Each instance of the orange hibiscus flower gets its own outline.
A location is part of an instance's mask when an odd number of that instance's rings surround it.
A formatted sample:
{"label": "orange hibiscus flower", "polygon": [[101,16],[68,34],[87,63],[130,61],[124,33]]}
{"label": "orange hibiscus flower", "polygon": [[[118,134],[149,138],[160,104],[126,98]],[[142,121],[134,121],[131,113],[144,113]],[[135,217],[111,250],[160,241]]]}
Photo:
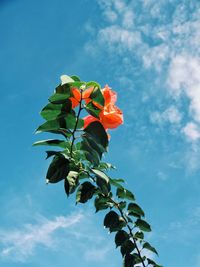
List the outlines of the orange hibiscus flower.
{"label": "orange hibiscus flower", "polygon": [[121,110],[116,106],[115,105],[116,99],[117,101],[117,96],[116,92],[112,91],[107,84],[103,90],[102,88],[102,93],[104,97],[105,102],[104,107],[99,106],[97,107],[101,109],[101,111],[99,115],[99,119],[96,118],[90,115],[86,116],[84,119],[84,128],[86,128],[91,122],[96,121],[100,121],[106,130],[107,129],[112,129],[117,127],[121,124],[123,123],[123,114]]}
{"label": "orange hibiscus flower", "polygon": [[[73,96],[69,98],[71,100],[72,104],[72,108],[74,108],[79,105],[81,98],[81,94],[80,90],[76,88],[72,88],[71,91],[73,95]],[[93,90],[93,87],[89,88],[88,88],[82,92],[82,99],[86,101],[86,103],[90,101],[90,98],[89,98]]]}

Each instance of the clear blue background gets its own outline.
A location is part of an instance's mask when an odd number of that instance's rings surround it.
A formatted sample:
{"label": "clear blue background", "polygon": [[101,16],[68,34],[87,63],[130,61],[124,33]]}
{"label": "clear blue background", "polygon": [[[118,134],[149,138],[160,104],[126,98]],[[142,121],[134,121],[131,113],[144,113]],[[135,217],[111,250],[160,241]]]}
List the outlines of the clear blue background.
{"label": "clear blue background", "polygon": [[[200,68],[199,60],[200,8],[198,1],[162,1],[144,0],[132,1],[52,0],[33,1],[17,0],[0,0],[0,79],[1,101],[0,107],[1,121],[0,141],[1,145],[0,214],[0,266],[54,267],[77,266],[116,267],[121,266],[121,258],[113,243],[113,235],[108,235],[102,226],[103,215],[94,215],[92,204],[75,207],[73,198],[66,199],[62,183],[54,185],[45,186],[45,174],[48,164],[44,159],[44,149],[31,147],[32,143],[45,137],[45,135],[35,136],[34,131],[42,121],[38,113],[46,103],[48,97],[59,82],[59,78],[61,74],[78,75],[85,81],[96,80],[103,86],[108,83],[118,94],[118,106],[124,111],[124,125],[110,132],[111,136],[110,148],[106,160],[117,166],[118,171],[113,173],[113,177],[126,179],[128,188],[135,193],[137,200],[146,212],[147,220],[152,224],[153,232],[147,237],[159,252],[158,262],[167,267],[200,267],[200,248],[199,239],[200,229],[199,132],[199,121],[196,116],[199,108],[193,109],[194,99],[198,99],[200,92],[198,76]],[[196,128],[186,132],[187,123],[193,123]],[[178,88],[182,93],[176,96],[174,89]],[[196,96],[190,94],[196,87]],[[191,71],[187,79],[183,76]],[[177,75],[180,68],[182,76]],[[178,86],[173,85],[178,79]]]}

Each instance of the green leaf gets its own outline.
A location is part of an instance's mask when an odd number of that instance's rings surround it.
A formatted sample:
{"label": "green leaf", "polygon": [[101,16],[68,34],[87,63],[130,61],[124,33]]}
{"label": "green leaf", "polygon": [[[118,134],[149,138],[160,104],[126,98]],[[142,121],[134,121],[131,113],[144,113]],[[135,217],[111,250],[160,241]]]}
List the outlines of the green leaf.
{"label": "green leaf", "polygon": [[160,265],[159,265],[154,261],[148,258],[147,257],[148,265],[150,264],[154,267],[164,267]]}
{"label": "green leaf", "polygon": [[[70,95],[70,89],[69,80],[68,82],[62,85],[63,84],[59,84],[55,89],[55,93],[59,94],[63,94],[71,96]],[[68,77],[70,80],[69,76]]]}
{"label": "green leaf", "polygon": [[151,246],[148,242],[146,242],[143,244],[143,248],[155,253],[155,254],[159,255],[158,254],[155,248]]}
{"label": "green leaf", "polygon": [[53,156],[57,155],[62,157],[62,154],[58,151],[46,151],[47,154],[46,159],[47,159]]}
{"label": "green leaf", "polygon": [[139,229],[143,231],[150,232],[151,230],[151,228],[149,224],[145,221],[141,219],[137,219],[136,223],[135,223],[138,228],[139,226]]}
{"label": "green leaf", "polygon": [[100,163],[98,168],[104,170],[116,169],[116,167],[109,163],[103,162]]}
{"label": "green leaf", "polygon": [[86,85],[87,89],[89,87],[95,87],[93,88],[97,87],[95,88],[100,88],[100,84],[94,81],[89,81],[91,82],[87,82]]}
{"label": "green leaf", "polygon": [[81,86],[85,86],[86,83],[81,81],[73,81],[75,82],[70,82],[69,84],[71,87],[72,89],[73,87],[80,88]]}
{"label": "green leaf", "polygon": [[46,177],[47,183],[56,183],[66,178],[66,177],[69,172],[69,160],[65,158],[66,157],[60,155],[56,155],[53,159],[53,160],[50,165],[48,169]]}
{"label": "green leaf", "polygon": [[[142,258],[136,253],[131,254],[134,256],[135,261],[136,265],[137,263],[141,263],[143,261],[144,262],[146,258],[144,255]],[[139,266],[138,265],[138,267],[139,267]]]}
{"label": "green leaf", "polygon": [[81,81],[79,77],[75,75],[71,75],[73,76],[70,76],[74,81],[79,82]]}
{"label": "green leaf", "polygon": [[35,142],[33,145],[34,146],[46,145],[49,146],[57,146],[61,148],[66,148],[67,144],[66,146],[67,142],[66,141],[55,139],[47,139],[49,140],[44,140]]}
{"label": "green leaf", "polygon": [[[102,106],[104,106],[105,101],[99,85],[97,84],[96,88],[95,85],[91,85],[95,87],[93,91],[90,96],[90,97],[92,100],[93,101]],[[89,86],[88,84],[87,82],[87,86]]]}
{"label": "green leaf", "polygon": [[135,245],[132,241],[128,239],[129,240],[126,240],[121,246],[121,250],[120,248],[122,256],[126,255],[124,254],[128,254],[130,253],[135,249]]}
{"label": "green leaf", "polygon": [[67,195],[68,197],[69,195],[69,194],[73,193],[78,185],[78,179],[79,173],[75,171],[70,171],[67,176],[65,180],[65,184],[64,185],[65,191]]}
{"label": "green leaf", "polygon": [[123,183],[126,182],[122,179],[114,179],[110,178],[110,184],[118,188],[124,189],[123,188],[123,186],[119,183]]}
{"label": "green leaf", "polygon": [[52,121],[48,121],[39,126],[37,130],[36,129],[36,133],[45,132],[51,131],[54,130],[59,130],[60,126],[60,124],[58,120],[50,120]]}
{"label": "green leaf", "polygon": [[40,113],[42,117],[46,120],[53,120],[57,118],[61,112],[62,105],[60,104],[54,104],[50,103],[48,104],[44,107]]}
{"label": "green leaf", "polygon": [[135,266],[135,257],[131,254],[126,254],[123,260],[123,267],[131,267]]}
{"label": "green leaf", "polygon": [[107,213],[104,219],[104,226],[107,228],[109,228],[109,231],[112,232],[121,230],[126,224],[126,223],[123,218],[118,215],[115,211],[109,211],[111,212]]}
{"label": "green leaf", "polygon": [[[72,114],[69,113],[62,117],[61,117],[58,119],[47,121],[41,125],[40,125],[36,131],[36,133],[45,132],[50,132],[63,130],[66,131],[66,129],[74,129],[74,128],[76,124],[76,117]],[[77,129],[82,128],[84,124],[84,121],[81,119],[78,120]]]}
{"label": "green leaf", "polygon": [[107,183],[106,180],[103,179],[99,177],[96,178],[96,183],[103,194],[108,195],[111,189],[110,183]]}
{"label": "green leaf", "polygon": [[113,205],[109,200],[109,198],[102,196],[97,196],[95,199],[94,203],[96,210],[97,213],[98,211],[106,209],[113,206]]}
{"label": "green leaf", "polygon": [[119,206],[122,211],[126,206],[126,201],[121,201],[120,203],[119,201]]}
{"label": "green leaf", "polygon": [[87,160],[93,164],[94,166],[98,166],[100,159],[98,153],[92,148],[87,140],[88,139],[83,139],[81,143],[81,149],[83,152]]}
{"label": "green leaf", "polygon": [[136,232],[134,236],[139,239],[144,239],[144,233],[142,232]]}
{"label": "green leaf", "polygon": [[136,217],[140,216],[144,217],[145,216],[144,212],[141,208],[140,206],[135,203],[130,203],[128,206],[128,214],[131,215],[135,216]]}
{"label": "green leaf", "polygon": [[66,94],[62,94],[54,93],[49,99],[49,100],[51,103],[60,104],[65,102],[70,96],[71,95]]}
{"label": "green leaf", "polygon": [[124,188],[118,187],[120,188],[117,188],[116,194],[119,198],[126,199],[134,201],[135,199],[134,195],[133,194],[133,193],[128,190]]}
{"label": "green leaf", "polygon": [[108,137],[106,132],[104,128],[100,122],[96,121],[91,123],[83,130],[90,135],[97,144],[100,144],[106,151],[108,144]]}
{"label": "green leaf", "polygon": [[91,173],[92,172],[98,177],[104,180],[108,183],[109,183],[109,177],[103,172],[97,169],[93,169],[95,168],[91,169]]}
{"label": "green leaf", "polygon": [[98,154],[100,159],[101,159],[103,152],[105,152],[105,149],[99,144],[89,135],[86,133],[85,132],[82,136],[83,141],[84,140],[86,139],[87,143],[89,144],[91,148],[95,150]]}
{"label": "green leaf", "polygon": [[103,194],[107,195],[110,191],[111,189],[109,181],[109,177],[103,172],[99,170],[95,169],[91,169],[91,173],[92,171],[95,175],[97,179],[96,178],[96,182],[98,186],[101,190],[103,193]]}
{"label": "green leaf", "polygon": [[56,155],[62,157],[63,157],[69,160],[70,157],[68,155],[68,149],[61,151],[46,151],[47,155],[46,159],[48,159],[48,158]]}
{"label": "green leaf", "polygon": [[88,113],[94,117],[99,118],[99,113],[100,115],[101,110],[95,106],[92,102],[89,102],[86,106],[85,108]]}
{"label": "green leaf", "polygon": [[121,246],[125,241],[129,239],[129,235],[126,231],[122,230],[120,230],[116,233],[115,237],[115,241],[116,247]]}
{"label": "green leaf", "polygon": [[84,182],[84,183],[80,185],[77,191],[76,198],[76,203],[84,203],[88,201],[88,200],[92,198],[96,190],[96,187],[89,182]]}
{"label": "green leaf", "polygon": [[49,99],[49,101],[54,104],[59,104],[63,103],[71,96],[70,87],[69,83],[65,83],[67,84],[60,85],[54,90],[56,91]]}

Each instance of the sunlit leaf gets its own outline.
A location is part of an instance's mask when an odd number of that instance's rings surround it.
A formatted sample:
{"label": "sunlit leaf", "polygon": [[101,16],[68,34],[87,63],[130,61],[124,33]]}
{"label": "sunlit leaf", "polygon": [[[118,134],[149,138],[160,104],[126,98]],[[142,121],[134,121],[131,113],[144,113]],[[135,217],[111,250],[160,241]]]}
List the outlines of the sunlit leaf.
{"label": "sunlit leaf", "polygon": [[146,242],[143,244],[143,248],[147,249],[148,250],[153,252],[158,255],[158,254],[155,248],[151,246],[148,242]]}
{"label": "sunlit leaf", "polygon": [[64,185],[65,191],[67,195],[68,197],[69,195],[69,194],[73,193],[78,185],[78,177],[79,173],[75,171],[70,171],[67,176],[65,180],[65,184]]}
{"label": "sunlit leaf", "polygon": [[119,198],[126,199],[134,201],[135,199],[134,195],[133,194],[133,193],[128,190],[124,188],[118,187],[117,190],[116,194]]}
{"label": "sunlit leaf", "polygon": [[97,212],[101,210],[107,209],[108,207],[112,207],[113,205],[109,200],[109,198],[107,197],[101,196],[97,196],[95,199],[94,204],[96,209],[96,213]]}
{"label": "sunlit leaf", "polygon": [[151,228],[149,224],[145,221],[141,219],[137,219],[136,223],[135,221],[136,226],[140,228],[140,230],[148,232],[152,231],[151,230]]}
{"label": "sunlit leaf", "polygon": [[145,216],[144,212],[141,208],[140,206],[135,203],[129,203],[128,208],[129,215],[132,215],[136,217],[140,216],[144,217]]}

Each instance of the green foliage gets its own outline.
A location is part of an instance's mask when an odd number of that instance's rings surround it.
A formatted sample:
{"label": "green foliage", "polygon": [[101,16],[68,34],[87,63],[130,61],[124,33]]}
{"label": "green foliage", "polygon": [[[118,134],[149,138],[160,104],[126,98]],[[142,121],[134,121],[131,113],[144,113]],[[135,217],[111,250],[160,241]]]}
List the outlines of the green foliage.
{"label": "green foliage", "polygon": [[56,183],[66,178],[66,177],[70,170],[69,165],[69,160],[64,157],[65,156],[60,155],[56,155],[53,159],[49,167],[47,172],[46,179],[47,183]]}
{"label": "green foliage", "polygon": [[118,231],[122,229],[126,224],[123,218],[120,216],[114,211],[109,211],[111,212],[107,213],[104,219],[104,226],[107,228],[109,228],[109,231],[112,232]]}
{"label": "green foliage", "polygon": [[90,97],[91,97],[92,100],[96,103],[102,106],[104,106],[104,98],[101,92],[100,87],[95,87]]}
{"label": "green foliage", "polygon": [[139,231],[135,233],[134,237],[137,239],[144,239],[144,233]]}
{"label": "green foliage", "polygon": [[96,213],[97,212],[101,210],[104,210],[108,208],[113,206],[113,204],[114,203],[110,202],[110,198],[108,197],[106,197],[100,194],[101,195],[99,195],[95,198],[94,205],[96,209]]}
{"label": "green foliage", "polygon": [[148,242],[146,242],[143,244],[143,248],[144,248],[152,252],[153,252],[158,255],[158,254],[155,248],[151,246]]}
{"label": "green foliage", "polygon": [[106,132],[104,128],[100,122],[96,121],[91,123],[84,129],[84,132],[88,134],[94,141],[102,147],[103,147],[105,151],[107,150],[108,142],[108,137]]}
{"label": "green foliage", "polygon": [[149,224],[145,221],[141,219],[137,219],[137,222],[136,220],[135,224],[139,229],[143,231],[150,232],[151,230],[151,228]]}
{"label": "green foliage", "polygon": [[135,199],[134,195],[133,194],[133,193],[126,189],[122,187],[118,187],[117,190],[116,194],[118,197],[119,198],[126,199],[134,201]]}
{"label": "green foliage", "polygon": [[140,206],[135,203],[129,203],[128,208],[128,214],[133,216],[137,217],[141,218],[139,217],[143,217],[145,216],[144,212],[141,208]]}
{"label": "green foliage", "polygon": [[62,148],[66,148],[67,146],[67,142],[62,140],[54,139],[50,139],[48,140],[44,140],[36,142],[32,145],[36,146],[40,146],[42,145],[51,146],[56,146]]}
{"label": "green foliage", "polygon": [[154,267],[162,267],[164,266],[159,265],[154,261],[148,258],[147,257],[148,264],[153,266]]}
{"label": "green foliage", "polygon": [[77,82],[81,82],[80,78],[78,77],[80,76],[72,75],[74,76],[70,76],[73,80]]}
{"label": "green foliage", "polygon": [[61,104],[66,102],[71,95],[70,89],[70,85],[68,84],[63,84],[65,85],[60,85],[55,89],[55,93],[51,96],[49,97],[49,101],[54,104]]}
{"label": "green foliage", "polygon": [[126,241],[129,239],[129,235],[126,231],[122,230],[120,230],[116,233],[115,237],[115,241],[116,247],[120,246]]}
{"label": "green foliage", "polygon": [[[66,76],[66,83],[62,85],[57,86],[53,95],[49,99],[49,103],[42,109],[41,114],[45,122],[36,129],[36,133],[41,133],[45,132],[50,133],[61,134],[65,140],[55,139],[49,139],[35,142],[33,146],[43,146],[58,147],[60,151],[47,150],[47,158],[53,157],[46,174],[46,179],[48,183],[56,183],[63,180],[64,184],[64,189],[67,197],[74,193],[76,194],[76,203],[85,203],[94,197],[94,205],[96,212],[101,211],[106,211],[106,213],[103,224],[110,232],[116,232],[115,237],[115,245],[120,249],[123,259],[123,267],[151,266],[156,267],[162,267],[149,258],[144,257],[146,249],[156,254],[156,249],[144,240],[144,232],[151,232],[151,227],[145,219],[145,214],[142,208],[136,202],[134,194],[124,187],[125,180],[121,179],[112,178],[106,173],[110,170],[116,169],[111,163],[102,162],[103,154],[107,152],[109,142],[107,133],[100,121],[94,121],[84,128],[84,121],[80,114],[83,109],[92,116],[98,119],[100,113],[105,101],[99,84],[95,82],[82,82],[78,76]],[[93,87],[93,91],[90,95],[90,101],[85,105],[84,99],[79,99],[79,106],[72,110],[72,99],[74,96],[72,93],[72,88],[77,88],[80,92],[81,98],[85,89]]]}
{"label": "green foliage", "polygon": [[99,113],[100,115],[101,110],[95,106],[92,102],[90,102],[86,105],[86,109],[89,114],[97,118],[99,118]]}
{"label": "green foliage", "polygon": [[129,253],[125,255],[123,263],[123,267],[130,267],[134,266],[136,262],[135,263],[135,258],[131,253],[130,255]]}
{"label": "green foliage", "polygon": [[77,203],[81,202],[79,203],[84,203],[88,201],[88,200],[92,198],[95,192],[96,188],[94,185],[87,181],[85,182],[79,186],[78,190],[77,191],[76,197],[76,201]]}
{"label": "green foliage", "polygon": [[120,248],[122,256],[129,254],[135,249],[135,247],[134,243],[130,240],[129,239],[124,242],[123,243],[121,246],[121,250]]}
{"label": "green foliage", "polygon": [[65,180],[64,186],[65,190],[65,191],[67,195],[68,196],[73,193],[76,189],[79,183],[78,177],[79,175],[79,173],[75,171],[70,171],[67,176]]}

